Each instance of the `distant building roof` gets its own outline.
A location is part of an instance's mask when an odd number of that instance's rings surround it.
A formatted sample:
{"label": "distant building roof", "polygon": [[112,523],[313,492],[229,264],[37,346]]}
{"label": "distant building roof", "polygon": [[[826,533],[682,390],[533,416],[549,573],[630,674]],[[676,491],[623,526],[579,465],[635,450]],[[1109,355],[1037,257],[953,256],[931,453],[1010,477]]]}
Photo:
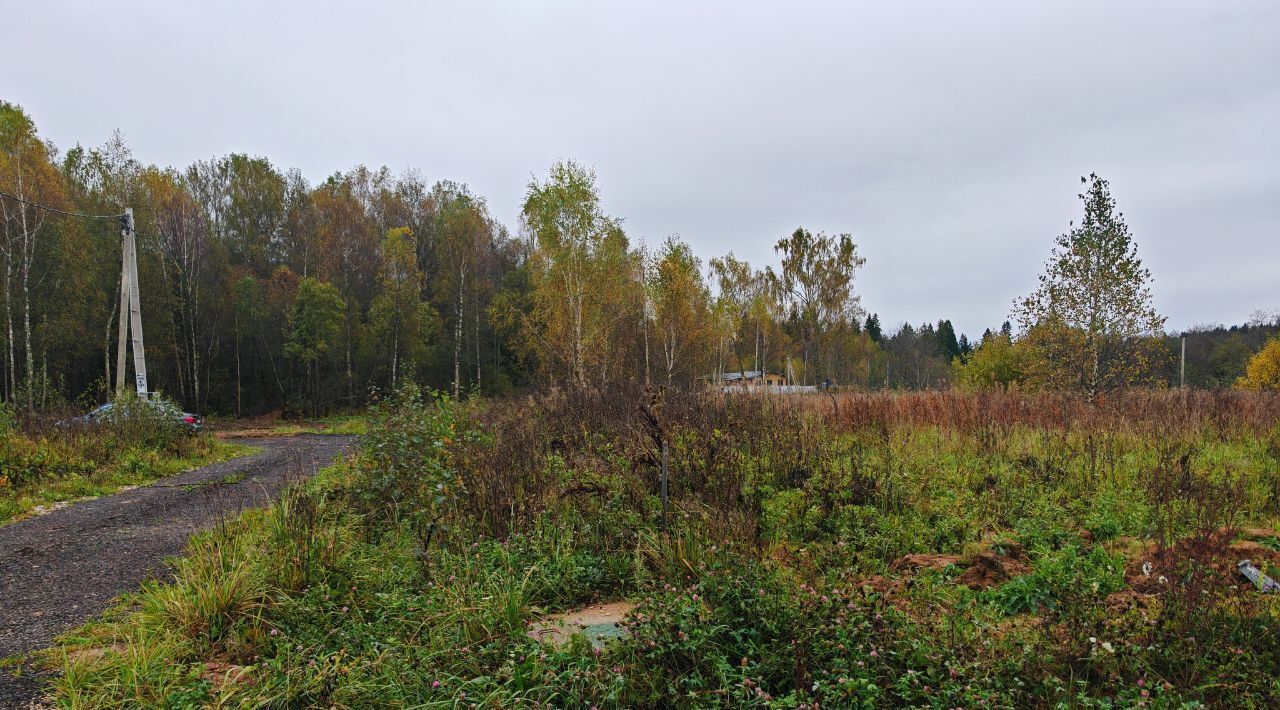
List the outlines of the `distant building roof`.
{"label": "distant building roof", "polygon": [[753,371],[725,372],[721,373],[721,381],[734,381],[758,379],[767,376],[781,377],[781,373],[771,372],[764,372],[751,370]]}

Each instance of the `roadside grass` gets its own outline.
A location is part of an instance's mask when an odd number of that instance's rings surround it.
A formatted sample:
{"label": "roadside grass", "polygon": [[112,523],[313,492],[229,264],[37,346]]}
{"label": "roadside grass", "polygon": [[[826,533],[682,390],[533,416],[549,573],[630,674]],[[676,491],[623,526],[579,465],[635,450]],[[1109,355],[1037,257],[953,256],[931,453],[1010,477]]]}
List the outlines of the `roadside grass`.
{"label": "roadside grass", "polygon": [[366,416],[351,414],[316,418],[299,421],[280,421],[272,428],[278,433],[286,435],[303,434],[322,434],[359,436],[367,432],[368,421]]}
{"label": "roadside grass", "polygon": [[303,434],[315,434],[359,436],[367,432],[368,418],[363,414],[339,414],[335,415],[297,420],[283,420],[276,417],[257,417],[238,420],[212,417],[205,421],[217,437],[245,436],[260,437],[292,436]]}
{"label": "roadside grass", "polygon": [[[974,707],[1274,707],[1280,699],[1280,595],[1260,595],[1234,574],[1234,562],[1245,553],[1274,569],[1280,505],[1274,476],[1280,463],[1280,413],[1251,399],[1200,402],[1205,418],[1191,419],[1154,393],[1107,417],[1083,408],[1086,424],[1033,419],[995,423],[981,408],[1003,413],[1025,401],[905,397],[867,403],[883,410],[873,421],[846,422],[857,411],[824,414],[806,402],[673,396],[653,413],[669,443],[671,503],[665,529],[660,524],[654,441],[634,398],[565,392],[525,401],[455,403],[409,394],[376,410],[358,454],[288,492],[276,502],[194,538],[171,583],[150,583],[103,618],[63,638],[45,658],[64,671],[54,689],[66,707]],[[637,603],[622,637],[596,646],[579,634],[566,644],[532,640],[528,625],[551,612],[621,598]]]}
{"label": "roadside grass", "polygon": [[[255,451],[254,447],[220,440],[207,436],[198,436],[178,454],[142,448],[136,448],[124,451],[106,463],[98,465],[70,456],[61,474],[42,477],[21,486],[0,486],[0,525],[17,521],[32,514],[42,507],[47,508],[62,503],[69,503],[115,493],[127,487],[142,485],[196,468],[246,455]],[[36,446],[56,446],[47,441]]]}
{"label": "roadside grass", "polygon": [[[407,526],[389,529],[370,541],[360,519],[328,498],[338,491],[333,482],[350,477],[348,466],[322,471],[323,481],[291,492],[266,511],[255,511],[194,539],[187,555],[176,562],[174,583],[150,585],[122,599],[114,611],[65,637],[44,658],[64,672],[56,682],[59,704],[72,708],[313,706],[360,707],[406,706],[455,707],[459,696],[480,707],[496,704],[575,706],[591,697],[604,704],[617,700],[621,679],[584,640],[564,648],[543,648],[525,633],[539,602],[556,607],[554,595],[540,596],[538,590],[556,590],[559,576],[589,577],[589,570],[556,568],[576,561],[531,552],[559,545],[559,541],[542,540],[503,545],[496,541],[442,549],[427,563]],[[500,665],[503,689],[488,680],[493,664]]]}

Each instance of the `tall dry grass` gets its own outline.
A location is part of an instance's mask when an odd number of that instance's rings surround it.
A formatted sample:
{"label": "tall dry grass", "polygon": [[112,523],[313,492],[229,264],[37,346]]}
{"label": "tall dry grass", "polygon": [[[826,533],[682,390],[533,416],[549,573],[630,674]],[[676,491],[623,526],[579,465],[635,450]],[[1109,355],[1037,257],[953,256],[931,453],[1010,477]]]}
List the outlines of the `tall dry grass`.
{"label": "tall dry grass", "polygon": [[[565,390],[470,403],[468,416],[488,434],[487,445],[466,452],[465,474],[470,514],[493,525],[496,535],[524,527],[559,499],[602,494],[606,488],[626,496],[639,508],[644,494],[658,489],[661,439],[671,446],[671,493],[674,498],[696,499],[727,515],[740,508],[746,466],[769,466],[771,478],[797,486],[840,453],[832,443],[849,434],[880,443],[886,457],[892,454],[891,438],[929,427],[975,439],[983,451],[997,450],[1016,430],[1036,430],[1060,443],[1062,452],[1087,457],[1086,472],[1095,477],[1110,475],[1133,436],[1186,449],[1201,439],[1257,436],[1280,442],[1280,393],[1132,390],[1095,401],[1068,394],[1036,393],[893,392],[792,395],[751,395],[679,390],[662,391],[638,386],[607,391]],[[570,483],[545,464],[549,456],[562,458],[564,469],[576,472]],[[1069,447],[1066,437],[1079,437]]]}

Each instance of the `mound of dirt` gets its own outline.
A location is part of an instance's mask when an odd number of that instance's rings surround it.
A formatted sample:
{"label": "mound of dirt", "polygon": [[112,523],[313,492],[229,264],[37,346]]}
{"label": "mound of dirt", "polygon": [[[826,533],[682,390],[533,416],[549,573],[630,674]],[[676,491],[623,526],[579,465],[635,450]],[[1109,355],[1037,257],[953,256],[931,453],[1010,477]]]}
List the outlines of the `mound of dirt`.
{"label": "mound of dirt", "polygon": [[1251,540],[1239,540],[1230,544],[1227,549],[1232,559],[1250,559],[1255,562],[1263,561],[1273,563],[1280,562],[1280,551]]}
{"label": "mound of dirt", "polygon": [[987,550],[979,553],[967,560],[967,570],[956,579],[956,583],[976,589],[986,589],[1000,585],[1016,577],[1031,573],[1031,567],[1021,560]]}
{"label": "mound of dirt", "polygon": [[1108,595],[1104,600],[1105,606],[1113,616],[1117,617],[1127,612],[1136,610],[1142,612],[1146,615],[1156,605],[1157,595],[1143,593],[1130,589],[1124,589]]}
{"label": "mound of dirt", "polygon": [[[1243,560],[1250,560],[1256,565],[1280,565],[1280,552],[1267,543],[1277,538],[1273,529],[1256,527],[1235,531],[1224,529],[1200,538],[1187,538],[1170,548],[1162,550],[1152,545],[1126,568],[1126,585],[1140,593],[1160,593],[1166,591],[1173,580],[1184,576],[1188,569],[1202,569],[1208,572],[1208,581],[1211,587],[1226,588],[1249,583],[1238,573],[1237,564]],[[1196,566],[1189,568],[1188,564],[1194,561]]]}
{"label": "mound of dirt", "polygon": [[908,572],[921,569],[940,570],[948,566],[957,564],[961,561],[961,556],[951,555],[927,554],[909,554],[895,560],[890,566],[891,570],[897,572]]}
{"label": "mound of dirt", "polygon": [[987,541],[985,550],[966,556],[939,554],[908,554],[898,558],[890,566],[890,571],[897,575],[889,580],[877,575],[863,584],[886,596],[891,596],[894,591],[911,584],[910,575],[920,570],[941,570],[949,566],[957,566],[965,569],[954,582],[977,589],[985,589],[999,585],[1015,577],[1027,574],[1031,571],[1026,553],[1022,546],[1012,541]]}

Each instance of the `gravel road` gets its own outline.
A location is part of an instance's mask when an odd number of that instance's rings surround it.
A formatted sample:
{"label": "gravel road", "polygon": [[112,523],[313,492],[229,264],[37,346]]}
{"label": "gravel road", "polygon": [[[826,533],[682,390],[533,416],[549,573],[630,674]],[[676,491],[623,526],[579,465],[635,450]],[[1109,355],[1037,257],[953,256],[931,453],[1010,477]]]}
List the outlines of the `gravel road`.
{"label": "gravel road", "polygon": [[[182,553],[191,534],[212,527],[217,521],[270,501],[286,483],[312,474],[352,446],[353,437],[309,435],[284,438],[238,440],[262,449],[258,453],[165,478],[151,485],[76,504],[0,528],[0,660],[48,646],[54,637],[105,610],[116,595],[136,589],[143,580],[169,575],[164,559]],[[25,708],[41,695],[43,680],[31,670],[0,667],[0,708]]]}

